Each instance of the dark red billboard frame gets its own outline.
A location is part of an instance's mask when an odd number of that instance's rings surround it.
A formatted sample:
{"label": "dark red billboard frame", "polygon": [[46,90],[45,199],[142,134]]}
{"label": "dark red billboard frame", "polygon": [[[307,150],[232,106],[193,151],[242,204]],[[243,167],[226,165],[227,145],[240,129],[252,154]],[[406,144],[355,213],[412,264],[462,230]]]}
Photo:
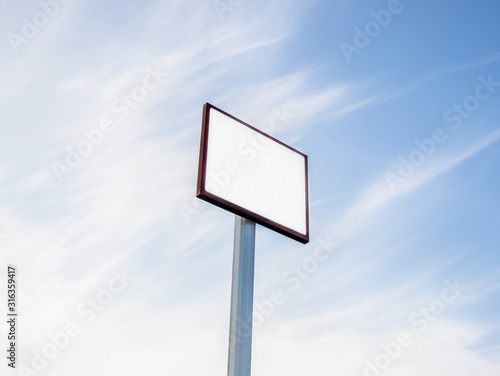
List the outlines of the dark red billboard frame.
{"label": "dark red billboard frame", "polygon": [[[206,102],[203,108],[202,126],[199,159],[197,189],[196,197],[259,224],[297,241],[305,244],[309,242],[309,213],[308,190],[308,156],[269,135],[242,121],[222,110]],[[210,109],[216,110],[258,133],[303,156],[305,163],[305,178],[306,234],[302,234],[298,232],[233,203],[224,199],[205,190],[205,182],[207,155]]]}

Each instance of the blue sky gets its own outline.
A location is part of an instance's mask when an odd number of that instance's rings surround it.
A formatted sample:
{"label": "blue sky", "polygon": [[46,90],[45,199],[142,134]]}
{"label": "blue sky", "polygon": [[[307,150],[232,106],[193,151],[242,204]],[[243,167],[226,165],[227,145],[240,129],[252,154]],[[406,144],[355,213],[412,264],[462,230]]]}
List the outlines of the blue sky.
{"label": "blue sky", "polygon": [[[2,133],[0,140],[0,294],[5,297],[7,264],[18,267],[19,331],[17,371],[2,363],[2,375],[134,375],[147,372],[174,375],[220,375],[226,372],[234,215],[194,198],[203,104],[209,102],[260,129],[267,128],[277,113],[282,115],[275,137],[309,155],[311,242],[305,246],[262,227],[257,227],[253,361],[252,375],[471,375],[500,375],[500,277],[500,200],[500,44],[499,3],[492,0],[478,2],[406,0],[396,1],[220,1],[217,6],[211,1],[33,1],[17,3],[0,1],[0,58]],[[283,293],[279,302],[270,301],[275,291]]]}

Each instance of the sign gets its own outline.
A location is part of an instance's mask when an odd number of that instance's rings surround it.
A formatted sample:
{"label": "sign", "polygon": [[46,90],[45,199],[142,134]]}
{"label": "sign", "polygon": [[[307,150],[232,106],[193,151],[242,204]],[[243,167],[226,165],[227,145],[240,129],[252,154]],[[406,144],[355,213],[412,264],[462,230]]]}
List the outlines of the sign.
{"label": "sign", "polygon": [[197,189],[197,197],[238,215],[260,224],[286,236],[305,244],[309,241],[308,197],[308,160],[306,155],[212,105],[206,102],[203,109],[202,129]]}

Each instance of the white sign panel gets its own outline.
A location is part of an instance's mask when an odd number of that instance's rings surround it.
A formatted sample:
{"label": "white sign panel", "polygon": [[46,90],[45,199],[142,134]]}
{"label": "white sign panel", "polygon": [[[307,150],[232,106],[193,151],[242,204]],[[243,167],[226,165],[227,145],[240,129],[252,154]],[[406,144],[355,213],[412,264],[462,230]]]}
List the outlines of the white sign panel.
{"label": "white sign panel", "polygon": [[204,107],[197,196],[205,200],[241,216],[247,218],[303,243],[309,242],[308,215],[307,156],[213,106],[207,103]]}

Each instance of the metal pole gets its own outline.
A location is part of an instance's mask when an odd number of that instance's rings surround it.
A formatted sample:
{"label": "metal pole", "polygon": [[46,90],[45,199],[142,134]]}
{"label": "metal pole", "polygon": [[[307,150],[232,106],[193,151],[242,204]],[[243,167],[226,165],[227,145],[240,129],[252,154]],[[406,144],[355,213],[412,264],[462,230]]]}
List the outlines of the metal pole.
{"label": "metal pole", "polygon": [[228,376],[250,376],[251,370],[252,330],[253,306],[254,270],[255,238],[255,223],[239,216],[235,216],[235,223],[233,263],[230,319],[229,342],[228,369]]}

